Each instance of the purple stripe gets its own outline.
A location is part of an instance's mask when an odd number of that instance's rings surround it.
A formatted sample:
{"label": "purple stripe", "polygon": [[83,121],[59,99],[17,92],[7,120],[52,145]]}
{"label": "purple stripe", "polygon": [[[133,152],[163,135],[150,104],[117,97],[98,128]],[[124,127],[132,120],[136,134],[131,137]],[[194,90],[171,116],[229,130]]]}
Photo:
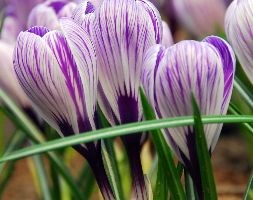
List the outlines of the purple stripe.
{"label": "purple stripe", "polygon": [[67,1],[61,0],[58,0],[50,2],[50,4],[48,6],[53,8],[56,14],[58,14],[61,9],[69,2]]}
{"label": "purple stripe", "polygon": [[50,30],[45,27],[37,26],[35,26],[27,30],[27,32],[33,33],[41,37],[43,37],[46,33],[50,32],[48,31]]}

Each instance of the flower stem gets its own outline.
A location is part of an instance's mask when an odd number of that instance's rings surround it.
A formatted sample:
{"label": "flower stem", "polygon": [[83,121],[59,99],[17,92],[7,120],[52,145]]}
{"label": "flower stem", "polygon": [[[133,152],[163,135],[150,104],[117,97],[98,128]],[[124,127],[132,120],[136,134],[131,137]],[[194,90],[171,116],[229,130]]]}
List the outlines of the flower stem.
{"label": "flower stem", "polygon": [[[83,151],[79,151],[86,159],[89,164],[94,175],[99,188],[101,192],[104,199],[107,200],[114,200],[115,198],[114,194],[110,185],[109,179],[108,179],[103,163],[103,161],[101,152],[101,148],[100,144],[95,145],[94,143],[89,143],[86,145],[88,150],[84,152]],[[76,150],[78,148],[77,146]]]}

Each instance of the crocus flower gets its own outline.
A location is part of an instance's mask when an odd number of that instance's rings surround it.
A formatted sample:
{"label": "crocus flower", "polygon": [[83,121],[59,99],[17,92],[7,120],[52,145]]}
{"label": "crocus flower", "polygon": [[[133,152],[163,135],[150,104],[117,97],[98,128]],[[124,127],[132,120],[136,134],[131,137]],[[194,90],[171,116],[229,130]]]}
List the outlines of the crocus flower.
{"label": "crocus flower", "polygon": [[[143,56],[147,49],[153,45],[162,41],[162,22],[158,11],[149,1],[143,0],[126,0],[122,1],[116,0],[107,0],[102,2],[95,12],[94,26],[94,32],[93,36],[96,47],[98,62],[98,70],[100,86],[100,90],[101,108],[109,120],[113,124],[121,124],[140,121],[142,118],[142,113],[139,96],[139,89],[141,82],[141,72]],[[145,199],[147,194],[144,178],[142,172],[139,155],[140,151],[141,135],[122,137],[125,144],[129,157],[133,175],[132,175],[137,199]]]}
{"label": "crocus flower", "polygon": [[[97,65],[94,45],[86,31],[70,19],[64,19],[60,21],[61,30],[50,31],[44,27],[34,27],[26,31],[19,34],[14,54],[14,68],[21,86],[33,103],[35,108],[50,125],[57,130],[60,135],[66,136],[96,129],[97,78]],[[93,171],[105,199],[115,199],[110,186],[103,165],[100,141],[95,143],[81,144],[73,147],[87,159]]]}
{"label": "crocus flower", "polygon": [[[192,115],[191,96],[193,94],[197,101],[201,114],[206,115],[221,115],[226,114],[231,96],[235,69],[235,56],[229,44],[219,37],[213,36],[205,38],[202,42],[192,41],[183,41],[168,48],[167,49],[160,45],[157,45],[149,49],[144,58],[142,82],[147,96],[154,107],[159,118],[166,118],[171,117]],[[163,132],[169,145],[174,151],[179,159],[188,169],[194,181],[200,195],[202,194],[198,167],[196,151],[194,140],[193,127],[191,126],[182,127],[167,129]],[[204,126],[206,138],[209,150],[212,152],[217,142],[222,125],[210,124]]]}
{"label": "crocus flower", "polygon": [[28,29],[27,28],[27,19],[29,14],[33,7],[39,3],[43,2],[45,0],[6,0],[7,4],[6,11],[5,10],[6,15],[4,20],[3,25],[1,32],[1,39],[8,42],[12,42],[15,43],[17,37],[20,31]]}
{"label": "crocus flower", "polygon": [[73,20],[85,29],[89,34],[92,38],[93,32],[93,27],[92,27],[95,15],[94,13],[96,8],[94,4],[87,0],[83,0],[73,12],[72,15]]}
{"label": "crocus flower", "polygon": [[206,36],[206,35],[215,33],[218,29],[223,29],[223,24],[226,7],[225,2],[221,0],[172,0],[172,4],[177,17],[182,24],[193,34],[196,36],[201,37]]}
{"label": "crocus flower", "polygon": [[4,90],[16,103],[22,107],[22,108],[27,109],[30,107],[30,102],[23,90],[20,86],[13,68],[12,58],[13,54],[13,49],[14,49],[13,45],[0,40],[0,54],[3,59],[0,59],[0,67],[1,71],[0,76],[0,88]]}
{"label": "crocus flower", "polygon": [[60,25],[58,19],[62,17],[71,17],[72,15],[73,10],[77,7],[77,3],[71,2],[67,0],[47,0],[46,2],[39,4],[33,8],[28,18],[28,27],[39,26],[44,26],[51,30],[58,29],[60,28]]}
{"label": "crocus flower", "polygon": [[229,7],[226,14],[225,21],[225,29],[227,37],[234,49],[243,68],[248,76],[252,83],[253,81],[253,58],[252,54],[253,50],[253,37],[252,33],[253,15],[253,6],[252,1],[248,0],[234,0]]}

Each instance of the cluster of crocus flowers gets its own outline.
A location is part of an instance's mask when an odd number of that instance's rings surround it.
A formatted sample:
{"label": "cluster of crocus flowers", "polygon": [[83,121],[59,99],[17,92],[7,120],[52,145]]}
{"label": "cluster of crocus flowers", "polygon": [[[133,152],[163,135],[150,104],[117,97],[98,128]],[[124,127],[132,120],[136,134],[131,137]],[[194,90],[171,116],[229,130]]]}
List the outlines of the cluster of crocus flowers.
{"label": "cluster of crocus flowers", "polygon": [[253,58],[252,54],[253,50],[253,38],[252,34],[253,14],[253,6],[252,1],[248,0],[234,0],[230,5],[227,10],[225,20],[225,31],[229,41],[233,47],[238,58],[243,68],[251,82],[253,82]]}
{"label": "cluster of crocus flowers", "polygon": [[[147,0],[105,0],[98,3],[96,8],[90,1],[84,1],[79,5],[60,0],[43,3],[35,8],[29,16],[29,25],[37,25],[19,34],[14,53],[14,69],[20,84],[38,112],[61,136],[67,136],[93,130],[98,129],[97,102],[111,125],[115,125],[141,121],[143,117],[139,93],[139,89],[142,84],[145,91],[159,118],[164,117],[171,117],[192,114],[191,101],[191,92],[195,95],[202,114],[226,114],[231,94],[235,67],[235,58],[229,45],[222,39],[212,36],[201,42],[185,41],[172,46],[172,38],[167,24],[163,22],[157,9]],[[169,144],[176,153],[180,161],[184,163],[191,173],[198,187],[199,174],[195,174],[196,159],[195,147],[193,141],[192,127],[182,127],[173,129],[165,130],[165,136]],[[135,195],[134,199],[148,199],[148,193],[142,170],[140,158],[141,145],[146,138],[146,134],[134,134],[122,137],[130,162]],[[115,199],[104,168],[102,159],[100,141],[91,143],[77,145],[73,147],[85,157],[91,166],[102,193],[105,199]],[[212,151],[217,141],[222,125],[205,125],[208,148]],[[37,16],[38,13],[49,13],[46,19]],[[71,17],[57,20],[63,14]]]}
{"label": "cluster of crocus flowers", "polygon": [[[157,45],[149,49],[144,58],[142,82],[147,95],[151,103],[156,110],[158,118],[166,118],[171,117],[192,115],[191,96],[193,94],[197,101],[201,114],[206,115],[221,115],[226,114],[231,96],[235,69],[235,56],[229,44],[219,37],[212,36],[205,38],[202,42],[190,41],[183,41],[168,48],[167,49],[161,45]],[[186,127],[182,127],[167,129],[164,132],[167,142],[174,151],[179,159],[188,169],[191,175],[201,197],[202,193],[200,178],[200,174],[198,174],[198,165],[194,135],[192,125]],[[205,125],[205,133],[209,150],[212,152],[217,142],[222,125]]]}

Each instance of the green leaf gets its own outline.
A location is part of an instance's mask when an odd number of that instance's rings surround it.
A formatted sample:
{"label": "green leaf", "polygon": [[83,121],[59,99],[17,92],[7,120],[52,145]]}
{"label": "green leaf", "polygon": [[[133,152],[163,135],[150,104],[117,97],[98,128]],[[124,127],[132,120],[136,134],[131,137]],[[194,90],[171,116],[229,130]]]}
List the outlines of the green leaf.
{"label": "green leaf", "polygon": [[[16,124],[20,127],[30,140],[31,140],[35,143],[45,143],[45,140],[42,133],[39,130],[32,122],[21,110],[8,96],[0,87],[0,97],[9,110],[5,112],[9,116],[11,117]],[[47,153],[47,154],[50,160],[58,170],[58,171],[64,178],[71,188],[73,192],[73,195],[78,199],[83,199],[83,197],[73,178],[69,173],[68,170],[63,162],[62,162],[53,152]]]}
{"label": "green leaf", "polygon": [[5,135],[3,134],[5,134],[4,130],[5,132],[5,126],[7,118],[6,117],[3,113],[0,113],[0,153],[1,155],[4,150],[5,142]]}
{"label": "green leaf", "polygon": [[4,171],[5,172],[1,174],[0,190],[0,199],[3,199],[1,198],[7,185],[8,184],[11,177],[15,169],[15,162],[10,162]]}
{"label": "green leaf", "polygon": [[154,195],[154,199],[159,200],[167,200],[168,198],[168,190],[169,192],[168,183],[168,178],[166,177],[164,172],[165,170],[163,166],[163,164],[161,160],[158,160],[158,166],[157,177],[155,189]]}
{"label": "green leaf", "polygon": [[51,188],[51,192],[53,199],[61,199],[61,195],[60,182],[60,174],[59,174],[57,169],[55,167],[52,162],[49,162],[50,166],[50,175],[49,173],[51,180],[52,184]]}
{"label": "green leaf", "polygon": [[[113,143],[113,139],[107,139],[100,141],[102,142],[101,144],[102,150],[101,148],[102,153],[103,161],[106,172],[111,186],[114,193],[115,197],[116,200],[123,200],[124,198],[123,190],[122,188],[120,176],[115,153]],[[98,108],[98,116],[101,128],[102,127],[103,128],[110,127],[110,123],[107,120],[99,107]]]}
{"label": "green leaf", "polygon": [[35,155],[37,156],[33,156],[33,161],[35,165],[35,170],[37,175],[36,176],[38,179],[40,188],[41,196],[42,194],[41,199],[48,200],[52,200],[51,195],[50,197],[50,192],[49,185],[47,181],[47,176],[45,171],[44,166],[42,159],[40,155]]}
{"label": "green leaf", "polygon": [[[6,165],[8,166],[4,165],[8,163],[4,163],[0,164],[0,174],[1,178],[0,187],[0,198],[1,200],[1,196],[10,179],[13,172],[14,172],[14,168],[15,162],[11,162]],[[16,131],[11,138],[6,149],[4,151],[3,155],[5,156],[7,155],[15,149],[18,149],[23,143],[25,139],[25,135],[20,131]]]}
{"label": "green leaf", "polygon": [[253,96],[252,91],[247,88],[239,78],[235,77],[234,85],[234,89],[237,90],[240,95],[251,108],[253,108]]}
{"label": "green leaf", "polygon": [[[158,159],[160,163],[158,164],[161,164],[163,169],[160,168],[160,170],[163,170],[166,174],[167,176],[170,193],[173,199],[185,199],[185,196],[182,184],[178,173],[174,163],[173,157],[167,143],[160,130],[153,130],[151,133],[152,141],[153,141],[158,154]],[[150,120],[155,119],[155,115],[153,110],[149,104],[141,88],[140,92],[142,104],[144,115],[147,120]],[[160,196],[161,200],[164,198]],[[158,193],[159,195],[159,190]],[[158,170],[159,173],[159,169]]]}
{"label": "green leaf", "polygon": [[121,182],[117,165],[115,153],[113,147],[113,142],[111,139],[107,139],[102,141],[102,153],[104,165],[106,172],[113,190],[115,197],[116,200],[123,200],[124,198]]}
{"label": "green leaf", "polygon": [[82,190],[83,195],[84,195],[86,200],[90,199],[90,198],[92,194],[93,189],[94,191],[95,182],[96,184],[95,179],[93,173],[90,167],[87,163],[85,163],[78,177],[78,184]]}
{"label": "green leaf", "polygon": [[195,190],[194,185],[192,179],[190,175],[187,171],[188,170],[184,170],[185,180],[185,188],[187,200],[193,200],[197,199],[195,197]]}
{"label": "green leaf", "polygon": [[[231,103],[230,104],[230,105],[228,109],[229,112],[235,115],[240,116],[242,115],[238,108],[234,105]],[[249,131],[249,136],[253,136],[253,128],[251,124],[247,123],[242,123],[242,126]]]}
{"label": "green leaf", "polygon": [[199,166],[200,171],[202,188],[203,196],[205,200],[213,200],[217,199],[217,195],[215,183],[212,169],[211,160],[209,155],[207,143],[204,131],[203,123],[202,123],[200,111],[199,111],[197,103],[193,95],[192,98],[192,102],[194,113],[194,130],[196,147],[197,155]]}
{"label": "green leaf", "polygon": [[[7,161],[18,159],[36,154],[54,150],[83,143],[86,143],[102,139],[113,138],[117,136],[121,136],[131,134],[159,129],[167,128],[171,128],[190,125],[193,125],[194,123],[193,117],[189,116],[181,117],[169,118],[157,120],[152,120],[127,124],[93,131],[83,133],[49,141],[42,144],[38,144],[28,147],[22,149],[14,152],[7,156],[5,156],[0,159],[0,163]],[[253,123],[253,115],[241,115],[239,116],[229,115],[227,116],[202,116],[202,122],[205,124],[230,123]]]}
{"label": "green leaf", "polygon": [[242,199],[247,200],[252,200],[253,198],[253,173],[249,181],[246,191],[244,195],[244,198]]}
{"label": "green leaf", "polygon": [[[8,145],[6,149],[4,151],[3,155],[0,156],[6,156],[15,149],[21,148],[20,147],[23,143],[25,140],[25,134],[22,134],[24,133],[20,131],[16,131],[13,135],[8,143]],[[5,166],[4,163],[0,165],[0,174],[1,174],[3,169],[4,169]]]}

